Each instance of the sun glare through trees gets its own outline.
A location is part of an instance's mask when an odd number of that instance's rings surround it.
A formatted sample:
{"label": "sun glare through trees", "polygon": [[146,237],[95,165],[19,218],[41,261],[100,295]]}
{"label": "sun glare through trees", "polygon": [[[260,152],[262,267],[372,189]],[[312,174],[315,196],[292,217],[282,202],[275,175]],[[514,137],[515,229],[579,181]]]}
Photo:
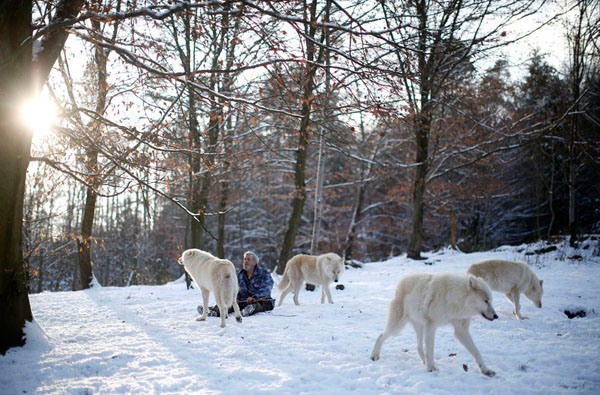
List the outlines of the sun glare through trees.
{"label": "sun glare through trees", "polygon": [[26,101],[21,105],[19,114],[21,121],[25,123],[28,128],[32,131],[34,139],[42,139],[50,134],[57,120],[57,108],[53,102],[43,95],[39,95]]}

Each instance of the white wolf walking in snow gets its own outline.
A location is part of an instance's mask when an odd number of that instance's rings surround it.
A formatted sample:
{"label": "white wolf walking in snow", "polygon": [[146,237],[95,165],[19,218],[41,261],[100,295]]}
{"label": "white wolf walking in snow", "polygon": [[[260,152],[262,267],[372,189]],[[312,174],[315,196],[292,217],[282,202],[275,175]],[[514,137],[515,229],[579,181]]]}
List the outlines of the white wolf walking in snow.
{"label": "white wolf walking in snow", "polygon": [[233,305],[236,319],[238,322],[242,322],[242,318],[239,307],[236,300],[239,288],[235,267],[231,261],[224,259],[220,259],[207,252],[197,249],[187,249],[182,255],[179,262],[185,269],[200,289],[203,301],[203,314],[196,320],[201,321],[206,319],[209,310],[208,306],[210,291],[214,293],[216,301],[220,314],[220,325],[223,329],[226,325],[225,320],[228,314],[228,308]]}
{"label": "white wolf walking in snow", "polygon": [[542,308],[543,285],[543,280],[540,280],[526,263],[492,259],[487,259],[474,264],[468,269],[468,273],[484,279],[492,290],[504,293],[514,306],[513,315],[520,320],[524,319],[520,312],[520,294],[522,293],[539,308]]}
{"label": "white wolf walking in snow", "polygon": [[[411,323],[416,333],[418,355],[429,371],[437,370],[434,361],[434,348],[435,334],[437,327],[447,324],[452,324],[454,328],[454,335],[465,348],[471,353],[483,374],[491,377],[495,375],[494,371],[489,369],[485,364],[480,353],[474,343],[469,331],[471,316],[480,314],[486,319],[491,321],[498,318],[492,305],[492,294],[486,283],[477,277],[451,274],[414,274],[403,278],[399,283],[396,289],[395,295],[389,305],[389,313],[386,328],[377,339],[370,358],[375,361],[379,359],[381,346],[388,337],[398,334],[407,323]],[[425,351],[422,349],[425,342]]]}
{"label": "white wolf walking in snow", "polygon": [[326,296],[329,303],[333,303],[329,285],[332,282],[338,282],[340,277],[345,270],[343,259],[338,255],[334,253],[327,253],[322,255],[314,256],[301,254],[293,257],[287,262],[283,275],[278,287],[282,292],[278,304],[279,307],[287,294],[293,290],[294,294],[293,299],[295,304],[299,306],[298,295],[301,287],[304,281],[313,284],[322,286],[321,302],[323,305]]}

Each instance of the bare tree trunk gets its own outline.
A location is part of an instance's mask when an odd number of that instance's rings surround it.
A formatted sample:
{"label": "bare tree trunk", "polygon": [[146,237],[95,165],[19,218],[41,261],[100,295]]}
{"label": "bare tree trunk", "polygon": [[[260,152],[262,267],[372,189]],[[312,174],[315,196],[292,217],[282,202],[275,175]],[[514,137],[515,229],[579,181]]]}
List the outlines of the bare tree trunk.
{"label": "bare tree trunk", "polygon": [[423,241],[423,226],[426,186],[426,180],[428,171],[429,151],[429,142],[431,123],[431,88],[430,84],[431,60],[427,58],[428,46],[428,11],[426,2],[418,0],[416,8],[419,20],[418,61],[418,69],[421,74],[418,88],[420,96],[420,111],[417,115],[415,126],[416,165],[413,183],[411,231],[407,252],[407,257],[414,259],[421,259],[421,249]]}
{"label": "bare tree trunk", "polygon": [[352,250],[353,244],[355,237],[358,224],[362,218],[362,210],[364,199],[364,195],[366,190],[366,186],[365,182],[361,182],[357,185],[356,192],[356,201],[354,207],[348,232],[347,233],[345,243],[344,257],[343,257],[345,261],[352,261]]}
{"label": "bare tree trunk", "polygon": [[[319,136],[319,145],[315,197],[315,201],[313,227],[311,245],[311,255],[317,255],[323,207],[322,194],[325,162],[324,149],[324,140],[325,126],[322,125]],[[324,29],[325,43],[325,96],[325,100],[321,103],[322,113],[322,118],[324,123],[329,118],[331,91],[331,74],[330,70],[331,62],[329,49],[331,44],[329,30],[326,26]],[[325,24],[329,23],[331,5],[331,1],[327,0],[325,6]]]}
{"label": "bare tree trunk", "polygon": [[[192,72],[194,60],[194,52],[192,46],[192,21],[193,13],[184,13],[181,19],[183,26],[183,31],[179,32],[175,17],[171,21],[172,35],[177,48],[181,64],[185,72],[188,83],[185,88],[187,92],[187,132],[192,145],[191,150],[192,154],[189,156],[188,163],[189,163],[188,180],[189,190],[188,195],[190,210],[193,214],[193,217],[189,217],[189,244],[186,248],[202,248],[203,224],[200,222],[202,213],[204,209],[199,199],[201,187],[200,175],[202,167],[200,154],[202,143],[197,117],[198,107],[196,93],[193,84],[195,77]],[[186,272],[186,281],[189,288],[190,280]],[[179,41],[179,36],[183,36],[181,45]],[[186,243],[188,238],[186,235]]]}
{"label": "bare tree trunk", "polygon": [[4,354],[11,347],[24,345],[23,328],[26,322],[33,320],[28,297],[22,254],[22,229],[26,174],[30,156],[31,133],[18,119],[18,103],[24,99],[23,94],[33,90],[30,81],[31,59],[31,1],[5,2],[0,5],[0,181],[0,266],[0,332],[0,354]]}
{"label": "bare tree trunk", "polygon": [[202,225],[198,217],[203,208],[197,197],[200,192],[200,183],[199,176],[201,169],[201,160],[199,156],[201,146],[198,123],[196,117],[196,102],[194,89],[188,84],[188,128],[193,144],[192,151],[194,153],[190,159],[190,178],[189,180],[190,190],[191,210],[195,216],[191,220],[191,238],[189,247],[194,248],[201,248],[202,244]]}
{"label": "bare tree trunk", "polygon": [[576,246],[577,238],[577,228],[575,211],[576,199],[575,201],[576,185],[576,150],[575,146],[580,127],[580,105],[581,87],[586,67],[584,59],[586,55],[584,49],[584,22],[586,14],[587,2],[584,1],[579,4],[579,10],[578,21],[572,32],[568,36],[571,47],[571,61],[572,61],[570,73],[573,106],[571,122],[567,142],[567,150],[568,154],[567,161],[567,176],[569,192],[568,227],[570,237],[569,242],[572,247]]}
{"label": "bare tree trunk", "polygon": [[[88,142],[86,169],[88,173],[88,185],[86,191],[86,199],[82,223],[81,234],[79,241],[79,257],[81,288],[86,290],[92,286],[93,274],[92,251],[93,241],[93,229],[95,217],[95,213],[99,189],[102,183],[102,178],[99,171],[98,162],[99,153],[93,142]],[[107,69],[108,53],[100,46],[96,46],[95,51],[96,82],[97,94],[95,109],[96,114],[102,116],[105,112],[108,93]],[[98,118],[90,122],[90,134],[94,139],[99,141],[102,136],[103,123]],[[100,34],[100,23],[92,19],[92,27],[94,32]]]}
{"label": "bare tree trunk", "polygon": [[309,141],[309,129],[310,105],[303,105],[303,112],[304,116],[299,134],[294,183],[295,191],[292,203],[292,212],[288,222],[288,226],[278,261],[276,273],[283,274],[287,261],[291,258],[297,232],[299,228],[306,198],[305,172],[307,153],[307,148]]}
{"label": "bare tree trunk", "polygon": [[292,202],[292,212],[289,219],[287,229],[277,263],[276,273],[283,274],[287,261],[291,258],[297,233],[300,226],[306,198],[305,174],[307,157],[307,151],[309,143],[311,116],[311,107],[314,99],[313,94],[315,87],[315,78],[317,67],[314,63],[315,59],[315,45],[313,40],[316,36],[317,25],[316,20],[317,1],[316,0],[311,3],[309,9],[311,22],[308,28],[306,44],[307,61],[304,66],[305,72],[303,79],[302,95],[301,122],[298,134],[298,142],[295,168],[294,187],[294,196]]}
{"label": "bare tree trunk", "polygon": [[407,252],[407,256],[412,259],[422,259],[420,254],[423,241],[423,226],[426,186],[426,180],[428,169],[427,163],[428,159],[429,129],[429,124],[428,119],[424,118],[417,129],[416,138],[416,162],[417,164],[413,184],[412,207],[411,228],[411,232]]}
{"label": "bare tree trunk", "polygon": [[556,156],[554,150],[554,143],[551,143],[552,148],[551,151],[551,168],[550,179],[548,185],[548,196],[547,196],[549,208],[550,216],[546,237],[547,239],[551,239],[550,238],[556,217],[554,206],[554,194],[555,172],[555,168]]}
{"label": "bare tree trunk", "polygon": [[456,250],[457,249],[456,240],[457,227],[456,218],[456,213],[454,209],[453,208],[450,212],[450,224],[451,238],[450,242],[451,248]]}
{"label": "bare tree trunk", "polygon": [[[29,161],[31,142],[31,131],[27,131],[15,117],[19,112],[15,105],[19,105],[27,94],[37,94],[46,80],[50,70],[63,46],[68,34],[67,27],[58,27],[48,31],[42,39],[41,49],[34,64],[32,56],[32,26],[31,22],[32,0],[0,1],[0,142],[0,200],[0,280],[0,353],[4,354],[11,347],[23,345],[25,341],[23,329],[25,322],[33,320],[27,292],[22,257],[22,226],[26,173]],[[83,0],[63,0],[56,5],[54,19],[66,19],[77,15],[83,4]]]}
{"label": "bare tree trunk", "polygon": [[226,180],[221,183],[221,197],[219,205],[218,224],[218,231],[217,242],[216,255],[220,257],[225,257],[225,235],[226,215],[227,203],[229,192],[229,184]]}
{"label": "bare tree trunk", "polygon": [[[80,276],[80,289],[87,289],[91,287],[93,276],[93,271],[91,255],[92,243],[93,227],[97,197],[98,196],[97,192],[93,186],[88,186],[86,190],[86,199],[84,209],[83,218],[81,226],[81,234],[78,240],[79,272]],[[88,160],[88,166],[91,165],[91,161],[94,156],[94,153],[89,153]],[[95,155],[97,162],[97,151]]]}
{"label": "bare tree trunk", "polygon": [[318,255],[318,245],[322,212],[322,194],[324,170],[324,158],[323,135],[322,131],[320,135],[317,169],[317,173],[315,193],[314,212],[313,228],[312,232],[311,247],[311,255]]}

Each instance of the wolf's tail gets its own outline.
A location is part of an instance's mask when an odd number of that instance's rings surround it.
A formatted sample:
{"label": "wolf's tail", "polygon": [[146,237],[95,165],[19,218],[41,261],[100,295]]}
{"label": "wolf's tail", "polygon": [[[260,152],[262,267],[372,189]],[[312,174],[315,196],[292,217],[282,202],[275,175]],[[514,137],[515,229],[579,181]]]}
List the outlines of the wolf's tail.
{"label": "wolf's tail", "polygon": [[235,300],[238,293],[239,288],[236,274],[234,268],[232,264],[222,264],[222,266],[218,268],[218,281],[220,285],[219,289],[214,293],[219,292],[221,300],[220,301],[228,307],[232,306]]}
{"label": "wolf's tail", "polygon": [[228,307],[232,306],[236,298],[238,292],[237,281],[237,277],[229,274],[225,276],[224,282],[225,284],[225,288],[223,294],[224,299],[223,301]]}
{"label": "wolf's tail", "polygon": [[287,266],[286,269],[284,271],[283,276],[277,287],[280,291],[286,289],[288,286],[290,282]]}
{"label": "wolf's tail", "polygon": [[404,298],[397,295],[390,301],[388,308],[388,318],[386,328],[386,332],[392,335],[399,333],[407,323],[407,318],[405,313],[404,302]]}

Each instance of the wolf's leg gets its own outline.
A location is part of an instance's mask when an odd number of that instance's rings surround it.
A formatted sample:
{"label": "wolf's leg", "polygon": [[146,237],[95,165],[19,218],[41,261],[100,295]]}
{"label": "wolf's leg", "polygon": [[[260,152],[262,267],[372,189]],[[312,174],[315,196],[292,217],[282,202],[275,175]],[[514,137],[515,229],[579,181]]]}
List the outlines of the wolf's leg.
{"label": "wolf's leg", "polygon": [[469,326],[470,322],[469,318],[464,320],[456,320],[452,322],[454,329],[454,335],[463,346],[471,353],[479,367],[481,372],[485,375],[491,377],[495,376],[495,372],[486,366],[480,353],[473,341],[469,331]]}
{"label": "wolf's leg", "polygon": [[[288,280],[287,286],[281,291],[281,295],[279,297],[279,303],[277,303],[277,306],[281,306],[282,302],[283,304],[283,300],[292,290],[292,283],[288,276],[287,282]],[[282,275],[285,277],[286,275],[287,274]],[[283,280],[284,279],[280,280],[283,281]]]}
{"label": "wolf's leg", "polygon": [[426,322],[423,326],[424,337],[425,347],[425,363],[428,371],[432,372],[437,370],[434,360],[435,337],[436,327],[433,322]]}
{"label": "wolf's leg", "polygon": [[332,296],[329,287],[330,283],[324,283],[326,284],[322,284],[322,291],[321,304],[325,303],[324,302],[325,296],[327,296],[328,302],[328,303],[333,304]]}
{"label": "wolf's leg", "polygon": [[425,356],[423,349],[424,328],[422,324],[414,322],[412,324],[416,334],[417,342],[417,351],[420,358],[423,364],[426,365],[426,361]]}
{"label": "wolf's leg", "polygon": [[233,307],[235,313],[236,321],[240,323],[242,322],[242,318],[238,303],[237,302],[234,298]]}
{"label": "wolf's leg", "polygon": [[374,362],[375,361],[379,360],[380,356],[380,352],[382,345],[386,339],[390,336],[390,332],[384,331],[378,336],[371,354],[371,358]]}
{"label": "wolf's leg", "polygon": [[388,318],[385,330],[378,336],[371,354],[371,358],[374,362],[380,358],[380,352],[382,345],[388,337],[395,335],[401,331],[405,325],[407,321],[406,317],[404,315],[401,303],[393,299],[390,303]]}
{"label": "wolf's leg", "polygon": [[514,287],[507,296],[514,306],[513,314],[517,319],[522,320],[525,318],[520,314],[520,294],[519,290],[515,287]]}
{"label": "wolf's leg", "polygon": [[300,291],[301,285],[302,287],[303,281],[301,280],[295,280],[297,281],[293,281],[294,289],[294,293],[293,300],[295,304],[295,305],[299,305],[299,301],[298,298]]}
{"label": "wolf's leg", "polygon": [[203,303],[203,311],[201,316],[197,318],[198,321],[202,321],[205,320],[208,314],[208,304],[210,291],[207,289],[201,287],[200,290],[202,295]]}
{"label": "wolf's leg", "polygon": [[220,326],[221,328],[225,328],[226,324],[226,318],[228,314],[228,309],[225,303],[222,302],[222,300],[218,300],[217,302],[218,310],[219,308]]}
{"label": "wolf's leg", "polygon": [[288,283],[287,287],[283,290],[280,296],[279,302],[278,303],[278,307],[281,306],[282,303],[287,294],[291,291],[292,287],[292,283]]}

